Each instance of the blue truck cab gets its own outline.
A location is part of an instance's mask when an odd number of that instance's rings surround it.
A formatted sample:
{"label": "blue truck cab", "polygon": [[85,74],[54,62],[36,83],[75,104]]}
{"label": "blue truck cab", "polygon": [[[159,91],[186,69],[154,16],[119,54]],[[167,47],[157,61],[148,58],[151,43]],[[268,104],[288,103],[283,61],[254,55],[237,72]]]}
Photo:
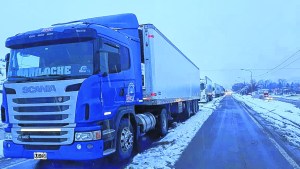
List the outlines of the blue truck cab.
{"label": "blue truck cab", "polygon": [[[156,82],[150,83],[155,67],[148,64],[152,60],[149,53],[153,48],[149,47],[155,36],[150,34],[148,29],[156,30],[153,25],[146,25],[140,26],[134,14],[122,14],[86,19],[65,23],[56,24],[49,27],[15,35],[6,40],[6,46],[12,50],[6,58],[7,64],[7,80],[3,86],[3,102],[1,106],[1,121],[6,124],[5,133],[5,140],[3,144],[5,157],[12,158],[54,159],[63,160],[83,160],[98,159],[111,154],[121,161],[130,157],[134,148],[138,143],[139,136],[151,130],[156,130],[162,136],[167,134],[168,128],[168,122],[171,118],[171,112],[185,112],[189,113],[198,111],[198,87],[193,89],[194,97],[174,97],[166,99],[163,95],[164,90],[148,94],[144,92],[156,87],[144,87],[160,83]],[[170,41],[160,38],[162,43],[168,44],[177,55],[188,65],[192,64]],[[193,71],[197,79],[199,69],[192,63]],[[187,89],[188,95],[192,93],[192,89]],[[186,74],[181,70],[182,76],[186,78]],[[156,39],[162,34],[155,34]],[[167,78],[156,75],[163,80]],[[172,74],[177,78],[180,74]],[[179,92],[172,92],[173,96]],[[151,98],[159,98],[152,101]],[[146,70],[142,70],[144,65]]]}

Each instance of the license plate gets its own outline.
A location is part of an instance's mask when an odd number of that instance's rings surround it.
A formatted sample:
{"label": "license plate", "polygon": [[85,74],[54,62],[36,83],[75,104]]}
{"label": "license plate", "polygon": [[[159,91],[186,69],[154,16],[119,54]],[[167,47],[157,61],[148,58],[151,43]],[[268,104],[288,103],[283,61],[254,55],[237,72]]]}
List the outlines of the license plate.
{"label": "license plate", "polygon": [[34,159],[39,160],[46,160],[47,158],[47,153],[45,152],[34,152]]}

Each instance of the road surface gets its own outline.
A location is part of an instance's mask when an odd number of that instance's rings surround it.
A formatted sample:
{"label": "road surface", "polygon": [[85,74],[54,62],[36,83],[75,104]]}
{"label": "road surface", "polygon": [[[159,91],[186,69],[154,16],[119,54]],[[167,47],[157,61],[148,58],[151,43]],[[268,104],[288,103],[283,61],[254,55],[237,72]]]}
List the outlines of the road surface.
{"label": "road surface", "polygon": [[196,168],[208,168],[212,169],[217,168],[243,169],[262,168],[282,169],[283,168],[287,169],[300,167],[298,165],[293,163],[294,161],[289,158],[289,156],[279,151],[277,145],[269,139],[269,137],[258,124],[256,124],[242,106],[230,96],[226,96],[221,102],[221,107],[215,111],[198,132],[189,145],[185,150],[175,165],[175,169]]}

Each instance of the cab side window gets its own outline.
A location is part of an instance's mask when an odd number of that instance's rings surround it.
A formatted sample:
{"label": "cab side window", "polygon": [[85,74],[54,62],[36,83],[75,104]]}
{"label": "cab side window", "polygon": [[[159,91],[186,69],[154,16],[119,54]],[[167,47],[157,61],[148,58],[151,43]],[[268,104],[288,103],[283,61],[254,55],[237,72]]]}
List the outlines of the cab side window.
{"label": "cab side window", "polygon": [[102,72],[106,72],[110,74],[114,73],[118,73],[124,70],[126,70],[130,68],[130,61],[129,52],[128,48],[106,40],[103,40],[100,51],[100,71]]}

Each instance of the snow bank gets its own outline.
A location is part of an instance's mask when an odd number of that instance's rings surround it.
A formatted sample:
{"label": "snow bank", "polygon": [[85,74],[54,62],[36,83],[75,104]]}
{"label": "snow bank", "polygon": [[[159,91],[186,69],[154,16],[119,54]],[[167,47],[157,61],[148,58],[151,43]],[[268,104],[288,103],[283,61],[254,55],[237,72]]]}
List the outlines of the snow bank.
{"label": "snow bank", "polygon": [[282,96],[278,95],[271,95],[273,96],[271,97],[282,98],[290,100],[300,101],[300,95],[288,96],[290,95],[280,95]]}
{"label": "snow bank", "polygon": [[0,158],[4,157],[3,156],[3,140],[0,140]]}
{"label": "snow bank", "polygon": [[200,111],[189,119],[182,123],[179,123],[178,126],[171,130],[169,132],[164,138],[153,144],[157,146],[151,148],[140,154],[137,154],[133,159],[132,163],[127,166],[126,169],[135,168],[133,169],[140,168],[171,168],[179,158],[182,153],[192,139],[203,124],[217,107],[220,101],[224,97],[213,100],[212,102],[206,104],[202,107],[200,107]]}
{"label": "snow bank", "polygon": [[[0,135],[0,157],[1,159],[3,156],[3,140],[1,140],[4,136],[2,136]],[[1,121],[1,115],[0,118],[0,129],[1,131],[1,128],[3,125]],[[2,94],[0,94],[0,104],[2,104]],[[1,134],[2,134],[4,133],[0,131],[0,133]]]}
{"label": "snow bank", "polygon": [[286,140],[293,145],[297,147],[300,147],[300,109],[295,107],[295,105],[288,103],[277,101],[275,100],[267,101],[259,99],[253,98],[250,96],[243,96],[236,94],[235,93],[234,98],[246,104],[254,110],[272,126],[273,126],[278,133]]}
{"label": "snow bank", "polygon": [[[2,93],[0,93],[0,106],[2,103]],[[0,118],[0,129],[1,127],[3,124],[2,125],[1,115]],[[1,135],[0,138],[1,140]],[[1,84],[1,86],[2,86],[2,85]],[[1,133],[0,132],[0,134],[1,134]]]}

